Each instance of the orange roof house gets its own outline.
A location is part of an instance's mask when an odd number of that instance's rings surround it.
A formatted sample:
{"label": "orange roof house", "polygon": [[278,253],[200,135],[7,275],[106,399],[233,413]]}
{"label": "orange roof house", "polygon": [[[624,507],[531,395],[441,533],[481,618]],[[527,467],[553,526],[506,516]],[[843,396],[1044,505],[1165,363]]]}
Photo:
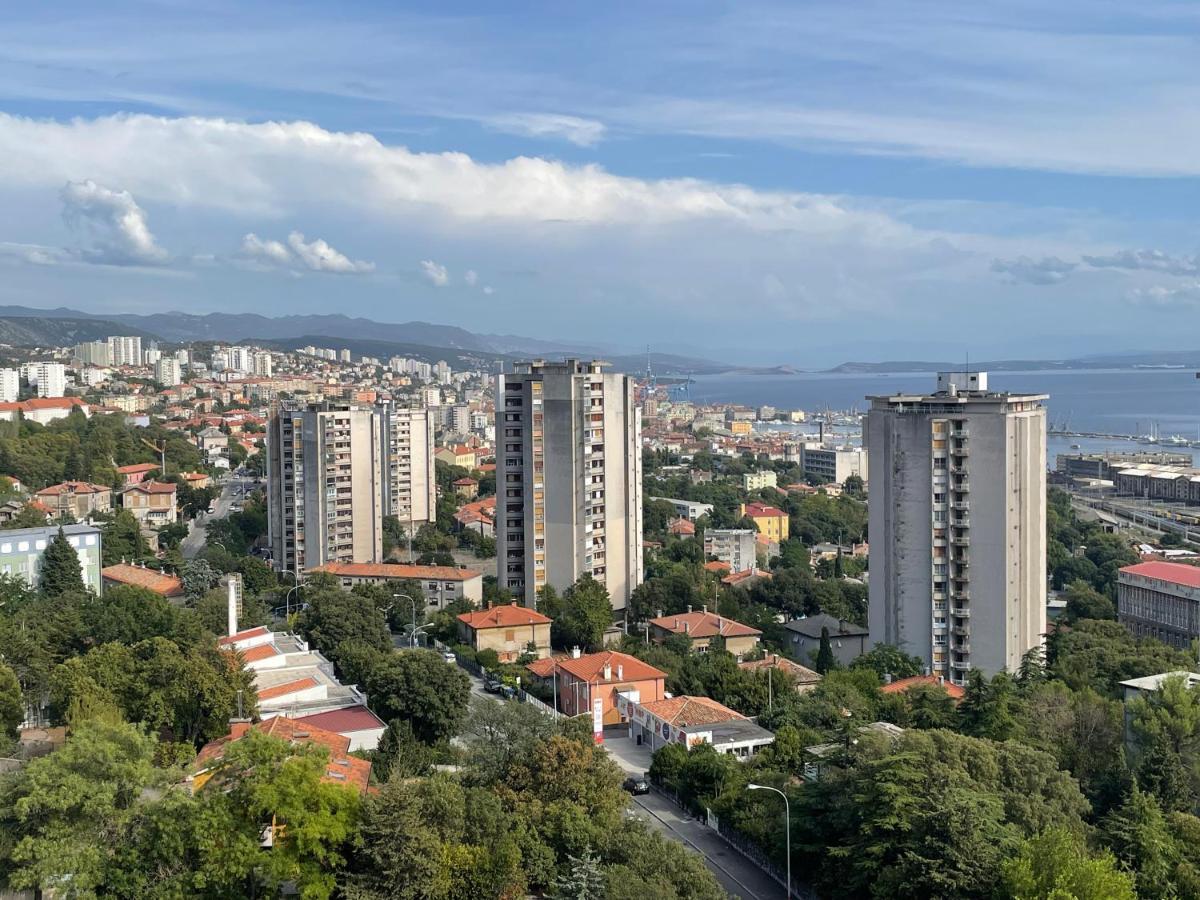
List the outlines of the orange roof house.
{"label": "orange roof house", "polygon": [[760,630],[706,610],[692,611],[685,613],[657,617],[649,621],[649,636],[651,640],[661,643],[671,636],[681,634],[690,638],[692,650],[696,652],[707,652],[714,638],[720,638],[724,640],[726,650],[739,659],[757,648],[761,634]]}
{"label": "orange roof house", "polygon": [[124,563],[120,563],[101,569],[102,581],[105,586],[128,585],[147,589],[167,598],[182,596],[184,592],[182,580],[177,576],[141,566]]}
{"label": "orange roof house", "polygon": [[324,747],[329,751],[329,758],[322,782],[341,784],[356,790],[361,794],[367,791],[371,766],[370,762],[349,755],[350,738],[311,723],[295,721],[284,716],[276,716],[256,724],[234,722],[230,733],[207,744],[202,748],[193,763],[187,780],[194,792],[201,789],[214,776],[228,746],[252,730],[292,743],[309,743]]}
{"label": "orange roof house", "polygon": [[775,507],[759,502],[739,505],[739,514],[752,519],[759,533],[765,535],[772,541],[781,542],[787,539],[789,535],[789,517],[787,513]]}
{"label": "orange roof house", "polygon": [[150,473],[159,470],[159,465],[152,463],[141,463],[118,467],[116,470],[123,480],[123,484],[127,486],[140,483],[146,479]]}
{"label": "orange roof house", "polygon": [[966,690],[961,686],[945,680],[944,676],[924,675],[918,675],[885,683],[880,689],[883,694],[904,693],[920,685],[929,685],[943,688],[956,704],[963,699]]}
{"label": "orange roof house", "polygon": [[629,721],[619,708],[618,702],[622,697],[642,702],[664,698],[666,673],[630,655],[614,651],[603,651],[598,653],[539,661],[526,667],[532,674],[552,679],[560,709],[571,716],[599,711],[603,725],[617,725]]}
{"label": "orange roof house", "polygon": [[802,693],[812,690],[821,682],[822,676],[817,672],[778,654],[777,653],[767,655],[760,659],[740,662],[739,668],[755,672],[764,672],[768,670],[772,670],[784,673],[792,677],[794,682],[796,691]]}
{"label": "orange roof house", "polygon": [[488,649],[495,650],[502,661],[513,661],[528,652],[543,658],[549,654],[551,619],[532,609],[518,605],[514,602],[509,605],[501,605],[457,615],[460,640],[472,646],[477,652]]}

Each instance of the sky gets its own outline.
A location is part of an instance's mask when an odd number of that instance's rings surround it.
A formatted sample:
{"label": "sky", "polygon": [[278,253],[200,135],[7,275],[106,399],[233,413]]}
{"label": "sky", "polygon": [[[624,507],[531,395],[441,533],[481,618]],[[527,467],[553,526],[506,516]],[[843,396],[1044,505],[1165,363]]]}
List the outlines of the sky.
{"label": "sky", "polygon": [[859,2],[461,3],[112,1],[23,4],[8,11],[0,51],[0,303],[113,312],[341,312],[392,322],[420,320],[542,339],[691,353],[745,363],[815,367],[853,359],[1063,358],[1091,353],[1196,348],[1200,299],[1197,206],[1200,165],[1200,5],[1183,2]]}

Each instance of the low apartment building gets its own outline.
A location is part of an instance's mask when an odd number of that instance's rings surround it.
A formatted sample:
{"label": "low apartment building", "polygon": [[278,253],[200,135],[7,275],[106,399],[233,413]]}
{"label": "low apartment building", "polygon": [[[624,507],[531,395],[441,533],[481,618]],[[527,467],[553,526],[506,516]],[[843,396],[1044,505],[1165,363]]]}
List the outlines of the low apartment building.
{"label": "low apartment building", "polygon": [[[0,531],[0,573],[23,578],[32,587],[36,588],[39,582],[41,561],[43,554],[50,541],[58,534],[59,526],[40,527]],[[61,526],[65,536],[78,555],[84,584],[87,589],[97,594],[101,593],[102,583],[101,571],[102,551],[102,542],[100,529],[89,525],[71,524]]]}
{"label": "low apartment building", "polygon": [[54,518],[70,517],[80,521],[86,519],[93,513],[109,513],[112,509],[112,491],[109,487],[81,481],[66,481],[40,490],[35,495],[35,499],[47,507]]}
{"label": "low apartment building", "polygon": [[701,744],[709,744],[719,753],[747,759],[774,742],[774,734],[747,717],[707,697],[681,696],[653,701],[634,702],[621,699],[621,712],[630,723],[630,736],[639,745],[648,745],[652,752],[674,742],[690,749]]}
{"label": "low apartment building", "polygon": [[1180,649],[1188,649],[1193,639],[1200,637],[1200,568],[1186,564],[1154,561],[1124,567],[1118,571],[1117,598],[1118,620],[1136,636],[1155,638]]}
{"label": "low apartment building", "polygon": [[130,512],[141,525],[156,528],[177,522],[177,487],[173,482],[143,481],[124,488],[120,494],[122,507]]}
{"label": "low apartment building", "polygon": [[605,726],[628,724],[628,714],[619,708],[618,701],[645,702],[664,699],[666,673],[632,656],[614,651],[605,651],[584,655],[573,655],[569,658],[546,658],[530,664],[525,668],[534,676],[550,684],[553,688],[559,709],[568,715],[592,714],[593,730],[599,742]]}
{"label": "low apartment building", "polygon": [[754,568],[757,563],[757,548],[756,531],[749,529],[708,529],[704,534],[704,552],[706,557],[711,557],[728,565],[730,572],[738,572]]}
{"label": "low apartment building", "polygon": [[693,501],[661,497],[648,497],[649,501],[663,501],[673,505],[676,515],[694,522],[702,516],[712,514],[714,505]]}
{"label": "low apartment building", "polygon": [[826,614],[819,614],[785,623],[784,627],[789,633],[790,648],[793,656],[801,661],[814,660],[819,649],[822,631],[827,628],[834,657],[842,666],[847,666],[869,649],[869,633],[867,629],[844,620],[840,620]]}
{"label": "low apartment building", "polygon": [[502,605],[457,615],[460,642],[470,645],[477,652],[490,649],[497,653],[501,662],[512,662],[528,652],[544,659],[549,654],[551,619],[531,609],[519,605],[514,601],[509,605]]}
{"label": "low apartment building", "polygon": [[867,481],[868,467],[868,455],[866,450],[861,448],[849,448],[805,447],[802,452],[801,467],[805,478],[824,484],[841,484],[852,475]]}
{"label": "low apartment building", "polygon": [[742,474],[743,489],[747,492],[761,490],[767,488],[773,488],[777,486],[777,478],[776,473],[772,470],[763,470],[755,472]]}
{"label": "low apartment building", "polygon": [[692,652],[707,652],[714,639],[724,639],[725,649],[739,660],[757,649],[761,635],[761,631],[732,619],[704,610],[694,612],[690,610],[685,613],[657,617],[649,621],[649,639],[660,644],[673,635],[685,635],[690,639]]}
{"label": "low apartment building", "polygon": [[354,563],[343,563],[337,562],[314,567],[310,572],[323,572],[335,576],[343,588],[348,590],[357,584],[387,584],[407,580],[420,581],[427,606],[441,608],[457,600],[466,600],[476,604],[482,602],[482,572],[465,568],[400,564]]}
{"label": "low apartment building", "polygon": [[752,519],[758,531],[770,540],[776,542],[781,542],[788,539],[789,533],[789,517],[787,513],[773,506],[757,502],[739,505],[739,515]]}

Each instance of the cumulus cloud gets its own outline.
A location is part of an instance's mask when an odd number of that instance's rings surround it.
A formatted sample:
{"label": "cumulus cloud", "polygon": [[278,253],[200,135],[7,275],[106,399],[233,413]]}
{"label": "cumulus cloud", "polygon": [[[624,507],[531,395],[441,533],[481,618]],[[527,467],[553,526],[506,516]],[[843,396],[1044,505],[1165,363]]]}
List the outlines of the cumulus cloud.
{"label": "cumulus cloud", "polygon": [[991,265],[992,271],[1006,276],[1010,282],[1036,285],[1052,285],[1060,283],[1077,267],[1076,263],[1067,262],[1057,257],[1046,257],[1039,259],[1022,256],[1015,259],[994,259]]}
{"label": "cumulus cloud", "polygon": [[1200,307],[1200,281],[1187,281],[1174,286],[1154,286],[1136,289],[1127,294],[1127,299],[1135,305],[1161,309],[1195,309]]}
{"label": "cumulus cloud", "polygon": [[477,285],[479,279],[476,271],[468,269],[464,274],[464,280],[467,285],[473,287]]}
{"label": "cumulus cloud", "polygon": [[1131,270],[1145,270],[1180,276],[1200,274],[1200,257],[1175,257],[1158,250],[1138,249],[1140,250],[1127,250],[1104,256],[1091,256],[1085,255],[1081,258],[1086,264],[1095,268],[1113,268]]}
{"label": "cumulus cloud", "polygon": [[494,287],[486,285],[481,289],[485,295],[490,295],[494,294]]}
{"label": "cumulus cloud", "polygon": [[496,130],[531,137],[557,139],[565,140],[578,146],[588,147],[600,142],[605,136],[606,128],[603,122],[566,115],[535,113],[520,113],[486,119],[486,123]]}
{"label": "cumulus cloud", "polygon": [[88,262],[112,265],[159,265],[166,261],[167,253],[157,243],[148,226],[145,213],[127,190],[115,191],[89,180],[67,183],[60,194],[63,205],[63,216],[68,226],[81,235],[85,242],[78,250],[79,257]]}
{"label": "cumulus cloud", "polygon": [[306,243],[304,233],[294,231],[289,234],[286,245],[280,241],[260,238],[252,232],[244,236],[238,257],[262,265],[339,274],[358,274],[369,273],[375,269],[375,264],[368,261],[352,260],[319,238]]}
{"label": "cumulus cloud", "polygon": [[420,261],[420,265],[423,275],[436,287],[444,287],[448,284],[450,279],[447,268],[443,265],[439,264],[432,260],[427,259]]}

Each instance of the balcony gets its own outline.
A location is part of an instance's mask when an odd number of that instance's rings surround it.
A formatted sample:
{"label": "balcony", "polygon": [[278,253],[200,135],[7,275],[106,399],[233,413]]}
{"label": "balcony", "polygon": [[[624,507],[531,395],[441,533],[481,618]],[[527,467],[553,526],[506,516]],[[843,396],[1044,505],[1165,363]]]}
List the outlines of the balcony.
{"label": "balcony", "polygon": [[962,626],[955,626],[952,628],[952,632],[956,637],[965,638],[970,638],[970,631],[968,627]]}
{"label": "balcony", "polygon": [[957,546],[961,546],[969,544],[970,539],[968,534],[963,531],[957,531],[951,538],[952,543]]}
{"label": "balcony", "polygon": [[950,503],[951,507],[956,510],[969,510],[969,501],[965,498],[961,499],[956,499]]}
{"label": "balcony", "polygon": [[969,517],[963,516],[963,517],[954,519],[950,524],[957,528],[965,528],[969,527],[970,523]]}
{"label": "balcony", "polygon": [[950,455],[958,457],[965,457],[969,455],[969,451],[965,444],[963,445],[957,446],[950,448]]}
{"label": "balcony", "polygon": [[952,608],[950,612],[952,616],[960,618],[970,618],[970,609],[966,607],[957,606]]}
{"label": "balcony", "polygon": [[951,486],[951,490],[955,491],[968,492],[970,488],[968,480],[964,480],[957,482]]}

